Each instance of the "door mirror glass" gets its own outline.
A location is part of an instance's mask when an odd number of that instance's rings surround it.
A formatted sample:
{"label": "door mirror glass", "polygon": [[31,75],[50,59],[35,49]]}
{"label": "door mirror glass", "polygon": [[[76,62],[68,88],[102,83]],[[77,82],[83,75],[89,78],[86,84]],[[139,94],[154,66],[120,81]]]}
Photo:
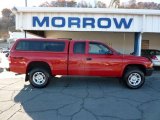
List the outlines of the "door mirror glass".
{"label": "door mirror glass", "polygon": [[113,55],[113,53],[110,49],[107,54],[106,52],[106,54],[111,55]]}

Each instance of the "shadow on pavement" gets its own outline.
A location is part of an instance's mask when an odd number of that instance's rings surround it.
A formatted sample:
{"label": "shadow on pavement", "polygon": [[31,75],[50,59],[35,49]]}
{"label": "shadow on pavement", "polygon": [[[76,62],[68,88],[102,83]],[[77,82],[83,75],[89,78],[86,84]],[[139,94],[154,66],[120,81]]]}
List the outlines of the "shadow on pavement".
{"label": "shadow on pavement", "polygon": [[[125,87],[120,83],[118,79],[107,78],[95,77],[64,77],[60,78],[56,78],[50,82],[49,86],[43,89],[36,89],[29,85],[25,85],[21,91],[17,91],[16,96],[15,94],[14,100],[16,103],[20,103],[22,107],[13,117],[15,118],[23,118],[25,120],[31,119],[36,120],[95,120],[98,118],[101,120],[109,120],[113,118],[122,119],[141,119],[143,113],[143,119],[147,118],[147,115],[150,115],[150,119],[158,118],[160,113],[160,109],[159,107],[160,103],[159,99],[160,95],[160,79],[154,78],[147,78],[145,85],[141,89],[133,90],[129,89]],[[157,111],[152,112],[155,108]]]}
{"label": "shadow on pavement", "polygon": [[156,71],[160,71],[160,67],[154,67],[155,72]]}
{"label": "shadow on pavement", "polygon": [[15,119],[16,117],[23,113],[23,118],[28,119],[29,115],[33,120],[67,120],[72,118],[76,112],[80,111],[85,98],[92,97],[98,98],[100,97],[104,97],[103,93],[103,89],[104,89],[108,87],[108,91],[105,92],[113,91],[117,90],[118,91],[125,88],[121,85],[117,79],[103,78],[98,78],[100,77],[95,78],[89,77],[71,77],[73,78],[67,77],[63,77],[61,78],[56,78],[50,82],[50,83],[46,88],[40,89],[36,89],[29,85],[25,85],[24,88],[15,95],[14,100],[17,103],[21,103],[22,107],[20,111],[14,115]]}

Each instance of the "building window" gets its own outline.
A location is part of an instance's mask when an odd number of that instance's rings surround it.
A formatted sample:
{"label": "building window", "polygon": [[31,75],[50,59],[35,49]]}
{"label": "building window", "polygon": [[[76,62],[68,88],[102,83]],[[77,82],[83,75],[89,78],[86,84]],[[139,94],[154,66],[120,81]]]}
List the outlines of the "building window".
{"label": "building window", "polygon": [[142,40],[142,49],[149,49],[149,40]]}

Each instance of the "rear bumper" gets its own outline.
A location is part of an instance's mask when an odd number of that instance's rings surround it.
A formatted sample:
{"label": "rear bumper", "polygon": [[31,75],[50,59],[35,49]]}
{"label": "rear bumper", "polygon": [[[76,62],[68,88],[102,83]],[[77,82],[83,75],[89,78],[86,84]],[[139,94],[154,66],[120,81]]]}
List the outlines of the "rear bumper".
{"label": "rear bumper", "polygon": [[151,76],[153,72],[154,69],[153,68],[149,68],[147,69],[146,70],[146,76]]}

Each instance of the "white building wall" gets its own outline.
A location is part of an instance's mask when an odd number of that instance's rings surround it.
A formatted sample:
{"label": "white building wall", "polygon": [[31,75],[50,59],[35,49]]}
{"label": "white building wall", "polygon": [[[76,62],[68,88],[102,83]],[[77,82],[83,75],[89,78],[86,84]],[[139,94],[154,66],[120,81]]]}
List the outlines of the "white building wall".
{"label": "white building wall", "polygon": [[143,33],[143,38],[141,39],[145,40],[149,40],[149,49],[156,49],[160,50],[160,34],[159,33],[155,34],[157,33],[145,33],[144,35]]}
{"label": "white building wall", "polygon": [[131,54],[129,53],[133,52],[134,46],[134,33],[120,33],[106,32],[108,33],[104,32],[64,32],[54,31],[56,32],[50,31],[46,31],[45,34],[47,38],[71,38],[77,40],[99,40],[103,41],[118,51],[126,54]]}
{"label": "white building wall", "polygon": [[[156,10],[148,10],[122,9],[117,9],[91,8],[56,8],[50,7],[52,8],[46,7],[48,8],[36,7],[30,8],[26,7],[28,8],[17,8],[16,15],[16,29],[19,30],[46,30],[67,31],[100,31],[121,32],[142,32],[159,33],[160,31],[160,11]],[[52,19],[56,17],[60,17],[64,19],[65,23],[63,27],[57,27],[53,26],[53,23]],[[77,25],[71,25],[73,26],[69,27],[69,22],[68,22],[70,17],[74,18],[78,18],[80,21],[80,27],[75,26]],[[91,18],[95,20],[94,24],[94,28],[89,25],[90,26],[84,27],[83,26],[85,23],[83,18]],[[115,18],[119,25],[121,20],[122,22],[122,19],[125,19],[127,25],[132,18],[132,21],[129,27],[124,27],[124,21],[123,24],[120,28],[117,28],[116,24],[114,20]],[[111,20],[111,24],[110,26],[108,21],[108,20],[104,20],[100,21],[102,26],[106,26],[108,25],[110,27],[104,28],[102,28],[98,26],[98,20],[101,18],[105,18],[109,19],[110,22]],[[57,19],[53,22],[57,25],[61,25],[62,24],[62,20],[61,19]],[[44,19],[46,16],[48,20]],[[36,20],[33,18],[37,17],[37,19]],[[39,25],[40,22],[43,25]],[[35,23],[35,26],[32,24]]]}

